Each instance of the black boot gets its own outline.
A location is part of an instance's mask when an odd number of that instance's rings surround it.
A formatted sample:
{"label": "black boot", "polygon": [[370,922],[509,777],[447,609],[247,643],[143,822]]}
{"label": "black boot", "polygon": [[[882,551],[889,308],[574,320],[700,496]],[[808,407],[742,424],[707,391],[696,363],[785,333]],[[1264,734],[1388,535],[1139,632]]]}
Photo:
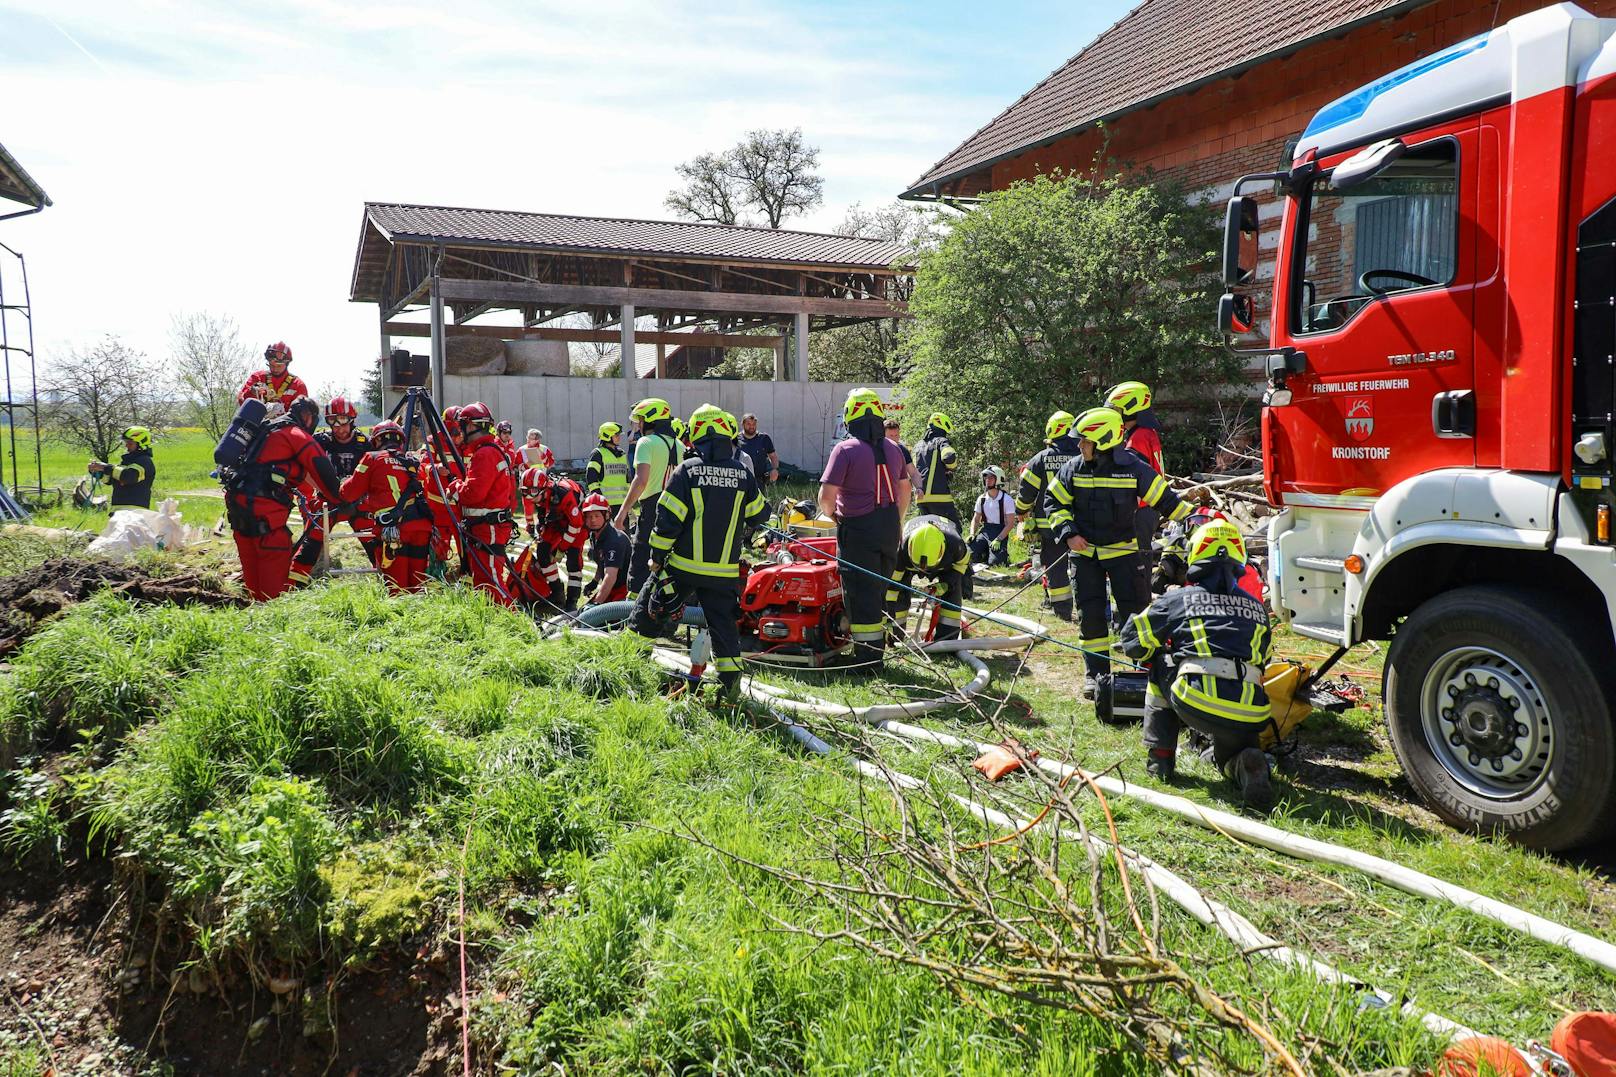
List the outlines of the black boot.
{"label": "black boot", "polygon": [[1230,762],[1229,769],[1245,806],[1259,812],[1267,813],[1272,807],[1274,802],[1274,793],[1270,778],[1270,769],[1267,757],[1259,748],[1245,748]]}
{"label": "black boot", "polygon": [[1148,775],[1164,782],[1172,783],[1176,776],[1176,754],[1172,749],[1152,748],[1148,750],[1145,768]]}

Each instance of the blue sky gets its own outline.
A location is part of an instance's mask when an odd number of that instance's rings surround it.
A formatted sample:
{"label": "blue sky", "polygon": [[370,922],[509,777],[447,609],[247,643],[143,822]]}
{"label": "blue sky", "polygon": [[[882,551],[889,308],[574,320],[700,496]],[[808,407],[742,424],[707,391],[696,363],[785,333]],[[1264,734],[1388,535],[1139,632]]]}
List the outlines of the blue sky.
{"label": "blue sky", "polygon": [[0,1],[0,139],[57,203],[39,216],[0,223],[0,239],[28,255],[42,355],[113,331],[154,356],[165,353],[171,316],[196,309],[233,315],[254,347],[285,338],[310,385],[355,382],[379,348],[374,308],[345,302],[363,201],[370,199],[606,215],[659,216],[678,161],[729,144],[748,128],[800,126],[821,151],[827,205],[801,226],[831,227],[851,203],[886,203],[925,169],[1129,9],[1121,0],[1087,3],[699,3],[682,0],[590,0],[578,3],[411,0],[372,6],[327,0],[247,3]]}

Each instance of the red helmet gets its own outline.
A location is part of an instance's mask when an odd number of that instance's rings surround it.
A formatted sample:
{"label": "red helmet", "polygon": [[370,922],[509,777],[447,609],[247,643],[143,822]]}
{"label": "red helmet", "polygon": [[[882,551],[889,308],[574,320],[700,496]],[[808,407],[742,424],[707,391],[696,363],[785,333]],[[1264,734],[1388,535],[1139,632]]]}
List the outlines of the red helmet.
{"label": "red helmet", "polygon": [[596,492],[586,497],[580,507],[581,513],[600,512],[610,515],[612,510],[609,502],[603,494]]}
{"label": "red helmet", "polygon": [[521,474],[521,489],[537,492],[547,489],[551,483],[550,477],[545,469],[537,466],[528,468]]}
{"label": "red helmet", "polygon": [[505,434],[510,434],[513,430],[513,424],[508,420],[501,420],[496,427],[498,433]]}
{"label": "red helmet", "polygon": [[494,421],[491,410],[484,402],[479,401],[463,406],[459,409],[457,420],[461,426],[472,425],[480,425],[491,426]]}
{"label": "red helmet", "polygon": [[266,348],[265,355],[266,361],[277,359],[287,363],[291,363],[292,357],[291,349],[283,342],[275,342]]}
{"label": "red helmet", "polygon": [[404,432],[401,426],[395,421],[389,419],[380,421],[373,426],[369,433],[369,437],[372,442],[380,444],[390,441],[401,447],[404,441]]}
{"label": "red helmet", "polygon": [[331,399],[325,407],[325,419],[329,424],[335,418],[346,418],[350,420],[356,419],[358,412],[354,405],[340,395]]}
{"label": "red helmet", "polygon": [[451,406],[444,409],[442,413],[442,418],[446,426],[452,427],[456,425],[462,408],[458,406]]}

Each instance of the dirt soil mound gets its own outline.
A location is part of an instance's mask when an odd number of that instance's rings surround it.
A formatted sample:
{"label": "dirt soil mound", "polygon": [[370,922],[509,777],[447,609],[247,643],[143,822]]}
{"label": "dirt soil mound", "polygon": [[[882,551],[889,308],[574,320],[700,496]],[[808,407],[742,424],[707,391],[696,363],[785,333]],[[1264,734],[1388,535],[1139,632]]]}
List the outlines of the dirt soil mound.
{"label": "dirt soil mound", "polygon": [[218,583],[196,573],[162,577],[133,565],[71,557],[54,558],[24,572],[0,580],[0,658],[13,652],[49,618],[107,587],[138,601],[219,606],[240,606],[247,602],[242,596],[222,590]]}

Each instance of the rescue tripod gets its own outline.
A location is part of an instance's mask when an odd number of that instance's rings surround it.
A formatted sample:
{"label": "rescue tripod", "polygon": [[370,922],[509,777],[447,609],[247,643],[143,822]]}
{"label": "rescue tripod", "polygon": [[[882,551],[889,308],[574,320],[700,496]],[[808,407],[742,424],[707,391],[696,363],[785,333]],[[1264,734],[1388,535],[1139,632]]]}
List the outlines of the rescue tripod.
{"label": "rescue tripod", "polygon": [[[410,447],[416,434],[420,433],[423,447],[431,447],[435,444],[447,447],[460,475],[466,475],[466,464],[437,407],[425,387],[407,387],[403,398],[392,409],[387,418],[401,423],[405,449]],[[464,563],[474,556],[483,558],[488,575],[505,599],[511,601],[508,590],[495,573],[491,555],[478,550],[472,541],[458,512],[450,511],[450,515]],[[434,467],[426,469],[436,493],[447,506],[451,502],[448,492]]]}

